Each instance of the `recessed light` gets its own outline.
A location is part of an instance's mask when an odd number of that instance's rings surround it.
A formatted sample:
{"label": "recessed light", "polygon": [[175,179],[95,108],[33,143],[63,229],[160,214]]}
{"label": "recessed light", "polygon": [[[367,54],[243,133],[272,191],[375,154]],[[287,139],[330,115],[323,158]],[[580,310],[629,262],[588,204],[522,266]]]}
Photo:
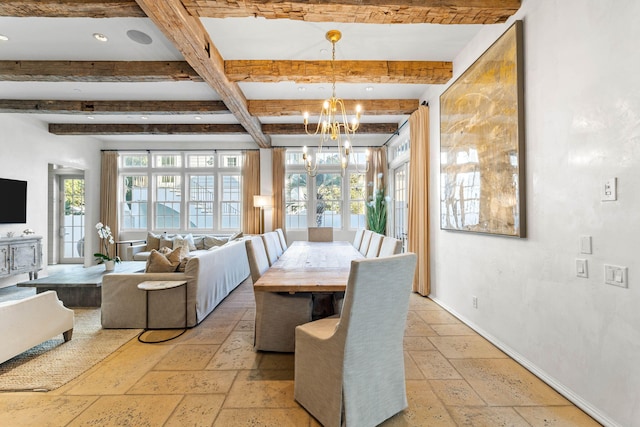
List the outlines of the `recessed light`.
{"label": "recessed light", "polygon": [[108,39],[104,34],[98,33],[94,33],[93,36],[96,40],[103,42],[107,42],[108,40]]}
{"label": "recessed light", "polygon": [[147,120],[148,118],[145,116],[144,116],[139,117],[143,120]]}
{"label": "recessed light", "polygon": [[371,92],[375,89],[371,86],[367,86],[365,89],[365,91],[370,92]]}
{"label": "recessed light", "polygon": [[131,40],[140,44],[148,45],[152,43],[152,38],[147,34],[141,31],[135,30],[130,30],[126,32],[127,35]]}
{"label": "recessed light", "polygon": [[323,88],[325,87],[322,86],[318,87],[319,92],[320,91],[323,91],[325,89]]}
{"label": "recessed light", "polygon": [[323,48],[323,49],[320,50],[320,52],[322,55],[326,55],[328,52],[328,50]]}
{"label": "recessed light", "polygon": [[199,116],[194,116],[194,119],[197,120],[201,120],[201,117]]}
{"label": "recessed light", "polygon": [[302,92],[306,91],[306,88],[302,86],[300,86],[299,88],[298,86],[298,91]]}
{"label": "recessed light", "polygon": [[87,116],[86,118],[90,120],[94,120],[94,117],[92,116]]}
{"label": "recessed light", "polygon": [[9,39],[9,37],[5,35],[0,34],[0,41],[8,41]]}

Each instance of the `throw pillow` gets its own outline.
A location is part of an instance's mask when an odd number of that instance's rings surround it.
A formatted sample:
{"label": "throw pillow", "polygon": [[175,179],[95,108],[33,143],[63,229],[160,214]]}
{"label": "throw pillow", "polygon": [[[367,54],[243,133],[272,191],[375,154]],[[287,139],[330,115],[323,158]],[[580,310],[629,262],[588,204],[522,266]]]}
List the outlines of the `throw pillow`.
{"label": "throw pillow", "polygon": [[152,250],[147,261],[145,272],[174,272],[177,268],[180,263],[180,251],[172,251],[166,255],[166,256],[155,250]]}
{"label": "throw pillow", "polygon": [[169,235],[163,234],[160,239],[159,248],[166,247],[170,248],[171,250],[173,247],[173,241],[174,237],[173,235]]}
{"label": "throw pillow", "polygon": [[212,236],[205,236],[204,241],[204,249],[210,249],[213,247],[220,246],[224,245],[227,241],[226,239],[219,239]]}
{"label": "throw pillow", "polygon": [[196,250],[203,250],[205,249],[204,244],[204,236],[197,236],[199,237],[194,237],[194,241],[196,248]]}
{"label": "throw pillow", "polygon": [[192,257],[184,257],[180,262],[178,266],[176,271],[179,272],[185,272],[186,268],[186,265],[191,258]]}
{"label": "throw pillow", "polygon": [[178,236],[173,239],[173,250],[179,250],[180,252],[180,259],[184,258],[185,257],[189,254],[189,244],[187,240]]}
{"label": "throw pillow", "polygon": [[153,233],[152,232],[148,232],[146,242],[147,240],[146,249],[149,250],[149,251],[153,249],[158,250],[160,246],[160,240],[161,236]]}
{"label": "throw pillow", "polygon": [[193,235],[190,233],[186,235],[185,234],[184,238],[188,243],[189,252],[190,251],[194,251],[197,249],[195,244]]}
{"label": "throw pillow", "polygon": [[231,241],[242,238],[243,236],[243,234],[242,230],[231,235],[228,240]]}

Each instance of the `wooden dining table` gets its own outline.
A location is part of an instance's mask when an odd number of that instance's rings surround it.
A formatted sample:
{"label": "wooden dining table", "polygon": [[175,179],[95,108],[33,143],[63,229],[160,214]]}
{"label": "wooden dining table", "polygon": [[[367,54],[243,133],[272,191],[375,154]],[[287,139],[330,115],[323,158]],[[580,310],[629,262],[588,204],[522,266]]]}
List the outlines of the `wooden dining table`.
{"label": "wooden dining table", "polygon": [[319,242],[294,241],[283,254],[254,284],[254,290],[264,292],[338,292],[346,290],[352,260],[364,257],[349,241]]}

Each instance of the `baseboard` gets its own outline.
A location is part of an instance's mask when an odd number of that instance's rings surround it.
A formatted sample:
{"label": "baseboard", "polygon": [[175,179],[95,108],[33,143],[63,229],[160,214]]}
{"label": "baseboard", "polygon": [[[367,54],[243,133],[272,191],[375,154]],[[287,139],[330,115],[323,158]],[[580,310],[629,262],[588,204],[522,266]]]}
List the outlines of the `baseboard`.
{"label": "baseboard", "polygon": [[604,426],[611,427],[623,427],[603,414],[596,408],[554,378],[543,371],[530,361],[512,348],[502,342],[494,336],[481,328],[441,301],[430,296],[428,297],[441,307],[456,317],[513,359],[535,375],[559,393]]}

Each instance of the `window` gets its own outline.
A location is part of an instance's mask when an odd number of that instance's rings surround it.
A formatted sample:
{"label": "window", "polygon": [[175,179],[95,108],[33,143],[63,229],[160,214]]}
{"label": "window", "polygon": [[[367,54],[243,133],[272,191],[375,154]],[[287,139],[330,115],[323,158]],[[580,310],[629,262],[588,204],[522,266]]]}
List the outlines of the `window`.
{"label": "window", "polygon": [[193,152],[121,153],[119,169],[121,190],[120,195],[121,230],[140,230],[213,232],[222,230],[233,231],[240,229],[242,216],[242,184],[240,171],[242,156],[239,151],[227,151],[219,153]]}
{"label": "window", "polygon": [[[325,150],[318,158],[318,171],[316,177],[309,177],[304,168],[301,149],[288,149],[286,155],[286,168],[284,194],[285,204],[285,225],[287,229],[304,229],[310,226],[332,227],[336,229],[355,229],[365,227],[365,174],[358,172],[352,162],[343,177],[341,170],[339,157],[336,150]],[[364,148],[353,150],[351,160],[359,163],[359,167],[363,170],[366,157]]]}

